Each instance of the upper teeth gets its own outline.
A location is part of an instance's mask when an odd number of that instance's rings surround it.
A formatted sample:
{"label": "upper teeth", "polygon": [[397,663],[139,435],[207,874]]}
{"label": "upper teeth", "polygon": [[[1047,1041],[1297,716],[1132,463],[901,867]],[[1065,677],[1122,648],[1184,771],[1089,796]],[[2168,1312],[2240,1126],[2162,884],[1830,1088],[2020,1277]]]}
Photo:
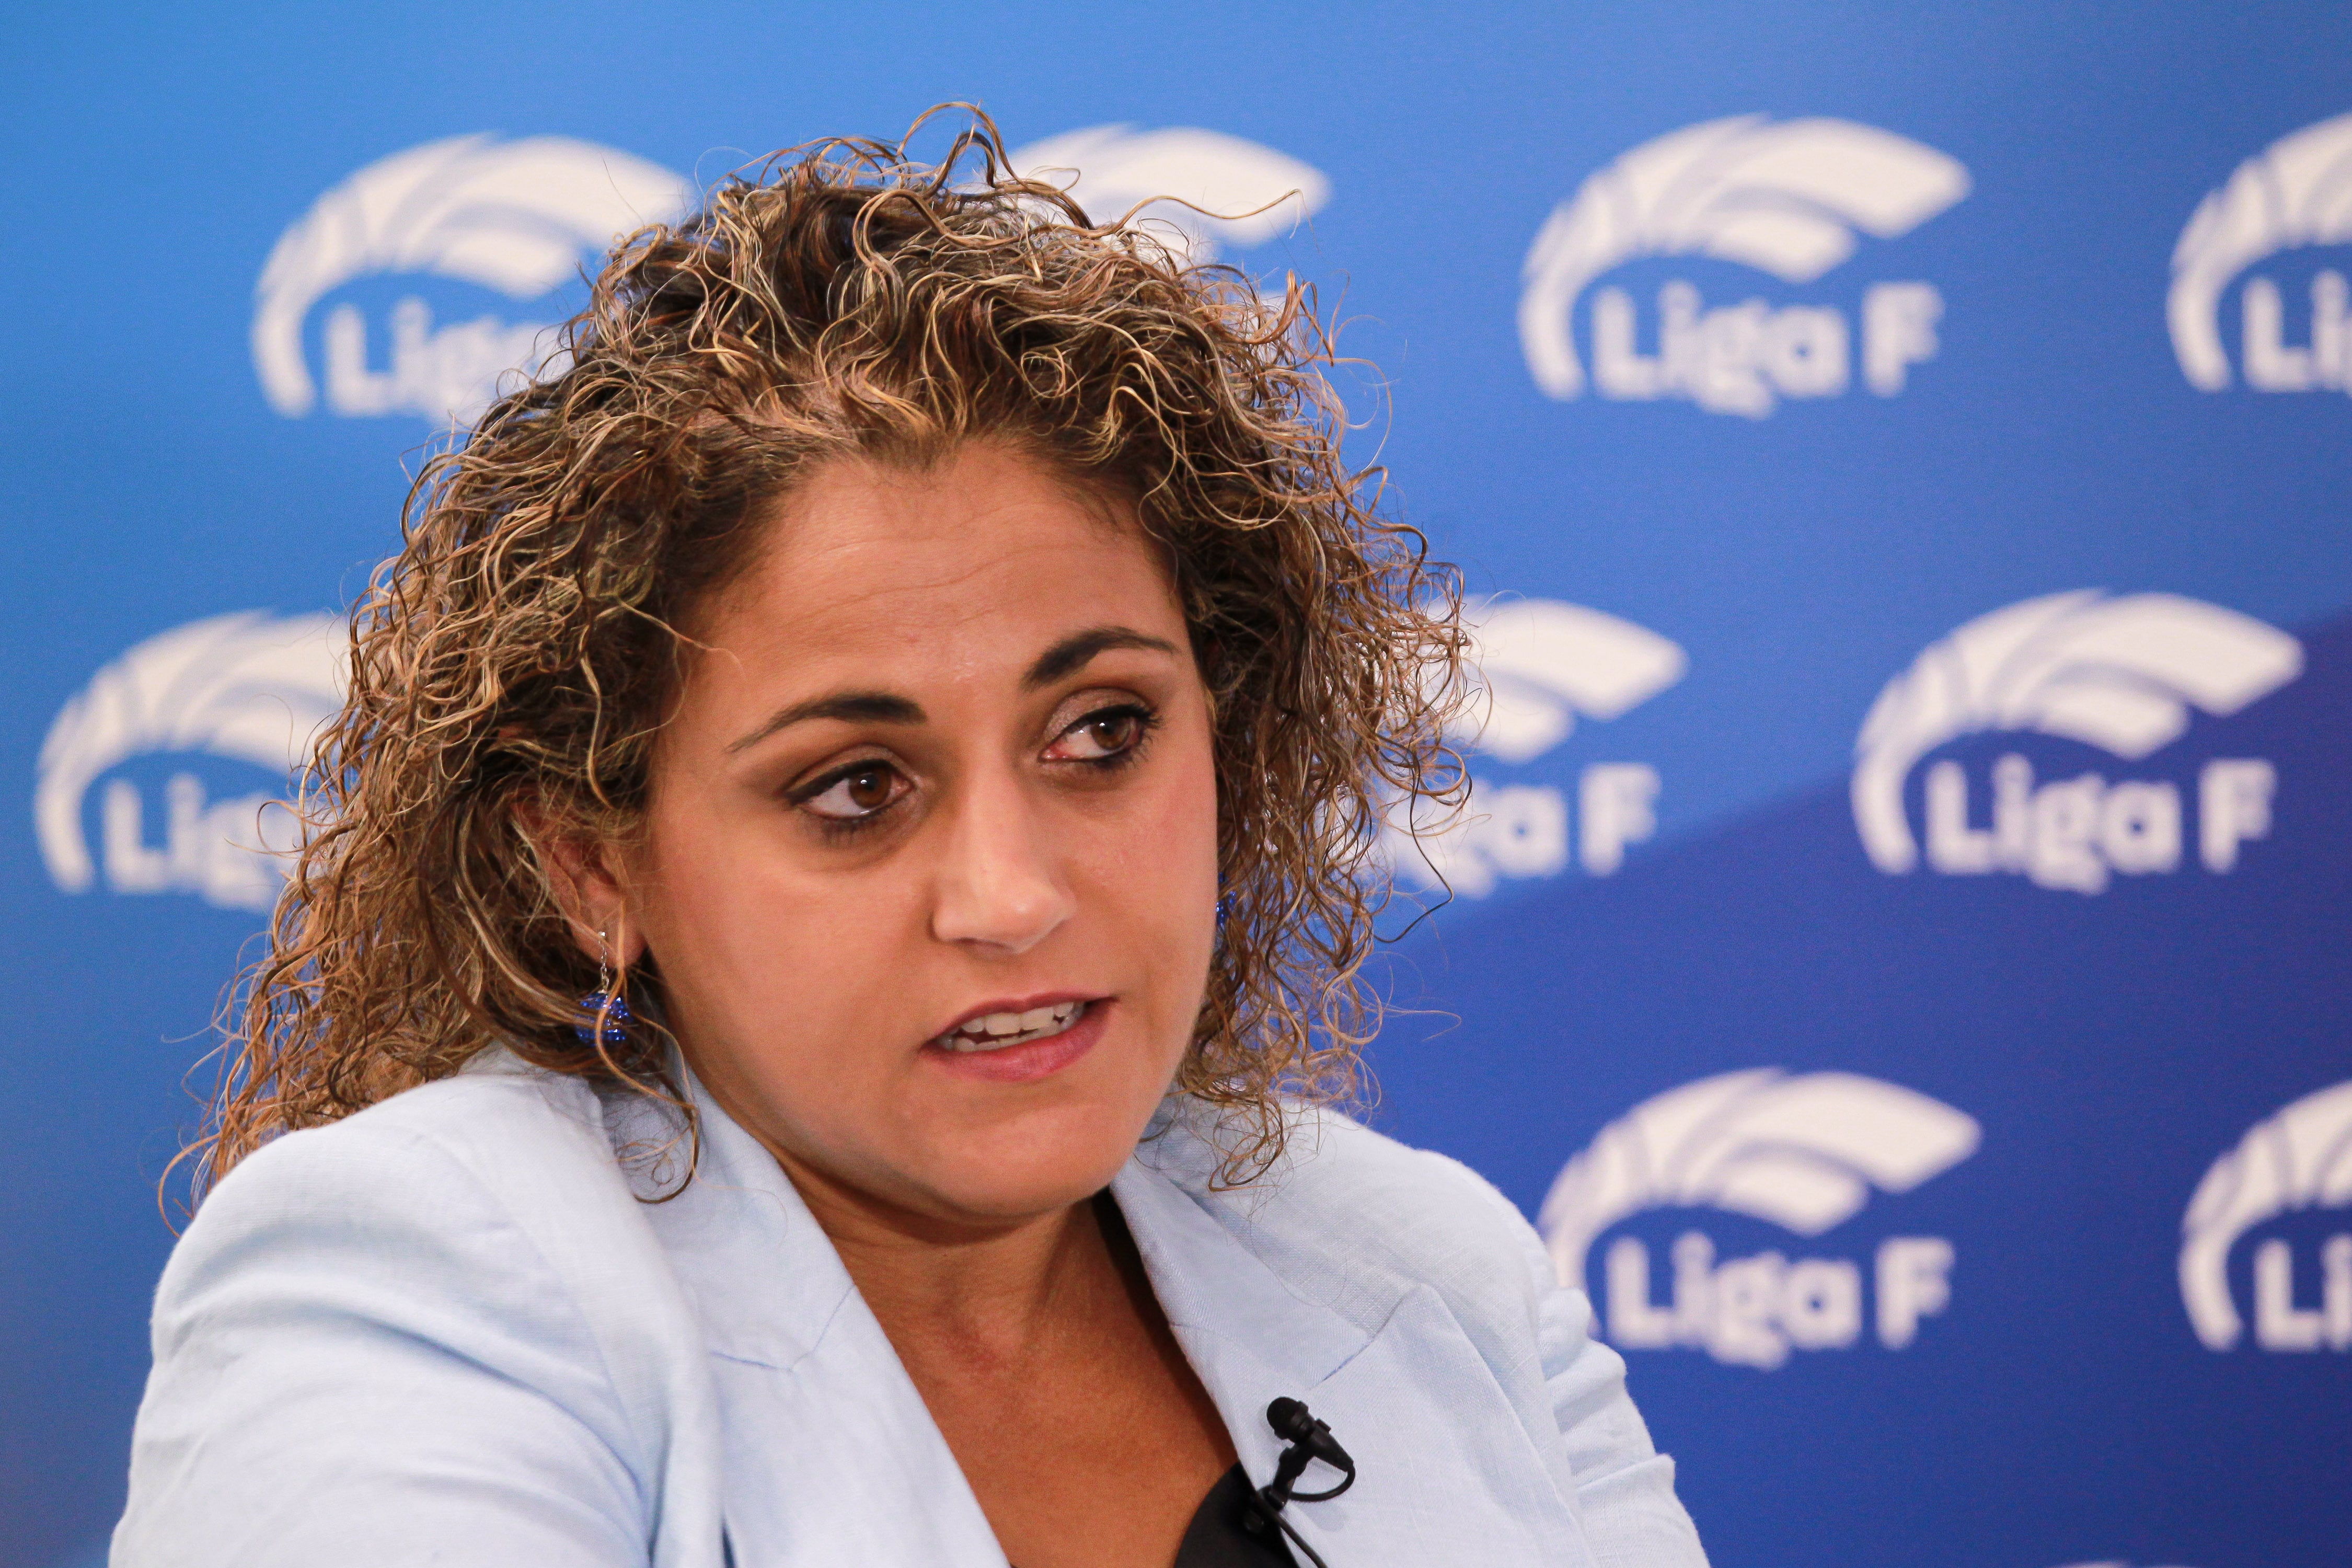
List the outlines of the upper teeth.
{"label": "upper teeth", "polygon": [[941,1037],[939,1043],[950,1049],[965,1052],[997,1048],[1050,1036],[1067,1027],[1082,1011],[1086,1004],[1074,1001],[1042,1006],[1019,1013],[997,1012],[970,1019]]}

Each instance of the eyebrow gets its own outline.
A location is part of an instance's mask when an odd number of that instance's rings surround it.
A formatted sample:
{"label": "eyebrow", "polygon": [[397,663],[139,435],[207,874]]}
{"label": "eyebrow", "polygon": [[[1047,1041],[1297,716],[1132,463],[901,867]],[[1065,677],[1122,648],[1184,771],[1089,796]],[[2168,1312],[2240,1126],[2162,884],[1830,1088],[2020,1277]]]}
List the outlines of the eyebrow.
{"label": "eyebrow", "polygon": [[[755,729],[727,746],[729,755],[740,752],[784,729],[810,720],[826,719],[840,721],[919,725],[928,718],[920,705],[903,696],[877,691],[836,693],[795,703],[778,710]],[[1179,650],[1169,641],[1124,626],[1095,627],[1066,637],[1041,654],[1023,677],[1022,689],[1032,691],[1079,670],[1101,653],[1120,648],[1150,649],[1173,655]]]}
{"label": "eyebrow", "polygon": [[1167,640],[1122,626],[1108,626],[1076,633],[1051,647],[1035,660],[1022,679],[1024,690],[1034,690],[1078,671],[1102,652],[1124,648],[1147,649],[1175,655],[1179,649]]}
{"label": "eyebrow", "polygon": [[842,721],[920,724],[927,717],[919,705],[904,697],[884,692],[845,692],[805,700],[780,710],[753,731],[728,745],[729,754],[738,753],[785,728],[812,719],[829,719]]}

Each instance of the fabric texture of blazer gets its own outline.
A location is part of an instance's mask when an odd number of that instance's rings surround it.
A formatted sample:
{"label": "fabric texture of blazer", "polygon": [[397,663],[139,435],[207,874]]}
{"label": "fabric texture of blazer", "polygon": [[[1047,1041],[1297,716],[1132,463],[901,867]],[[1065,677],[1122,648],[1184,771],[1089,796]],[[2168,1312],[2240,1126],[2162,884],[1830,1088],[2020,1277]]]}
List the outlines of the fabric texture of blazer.
{"label": "fabric texture of blazer", "polygon": [[[135,1432],[128,1507],[112,1543],[113,1568],[519,1568],[1005,1567],[993,1534],[924,1404],[834,1249],[772,1157],[696,1088],[703,1142],[692,1181],[669,1203],[640,1201],[678,1161],[642,1099],[606,1096],[493,1050],[460,1073],[326,1127],[283,1136],[241,1163],[206,1199],[163,1274],[152,1321],[154,1364]],[[1253,1187],[1212,1193],[1215,1154],[1173,1101],[1111,1186],[1175,1336],[1216,1405],[1252,1478],[1269,1479],[1280,1445],[1261,1414],[1276,1395],[1303,1397],[1357,1459],[1360,1480],[1344,1497],[1286,1512],[1333,1568],[1557,1564],[1576,1568],[1705,1568],[1696,1533],[1580,1292],[1560,1288],[1535,1233],[1505,1197],[1465,1168],[1328,1114],[1304,1113],[1286,1163]]]}

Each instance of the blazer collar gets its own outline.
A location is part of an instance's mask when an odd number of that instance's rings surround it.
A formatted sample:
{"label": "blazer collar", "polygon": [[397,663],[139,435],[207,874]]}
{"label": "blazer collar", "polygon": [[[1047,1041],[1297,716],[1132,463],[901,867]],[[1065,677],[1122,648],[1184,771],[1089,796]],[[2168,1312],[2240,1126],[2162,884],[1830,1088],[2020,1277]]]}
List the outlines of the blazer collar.
{"label": "blazer collar", "polygon": [[[1270,1478],[1282,1445],[1264,1421],[1266,1404],[1281,1395],[1307,1398],[1365,1466],[1366,1485],[1303,1511],[1294,1525],[1350,1568],[1449,1560],[1589,1564],[1570,1513],[1472,1346],[1433,1290],[1370,1285],[1259,1226],[1252,1216],[1277,1195],[1268,1188],[1213,1192],[1213,1142],[1165,1115],[1111,1185],[1171,1330],[1218,1410],[1248,1475]],[[825,1237],[772,1157],[687,1077],[703,1120],[697,1176],[675,1198],[646,1210],[696,1307],[718,1369],[732,1443],[754,1473],[730,1481],[730,1521],[740,1549],[787,1538],[857,1544],[867,1560],[1003,1563],[980,1510],[929,1414]],[[804,1475],[834,1503],[782,1519],[772,1473]],[[851,1428],[866,1435],[865,1457],[843,1468]],[[617,1148],[634,1141],[609,1100]],[[1454,1559],[1449,1542],[1475,1548]]]}
{"label": "blazer collar", "polygon": [[[1370,1335],[1348,1316],[1294,1289],[1234,1233],[1250,1194],[1211,1195],[1207,1187],[1217,1159],[1213,1146],[1173,1105],[1154,1120],[1150,1134],[1110,1184],[1164,1315],[1236,1439],[1265,1434],[1263,1407],[1276,1394],[1304,1394],[1360,1352]],[[773,1157],[719,1106],[688,1069],[679,1079],[698,1113],[700,1144],[694,1179],[681,1194],[654,1208],[655,1220],[700,1311],[711,1350],[736,1359],[786,1368],[813,1347],[855,1287],[834,1247]],[[615,1144],[655,1147],[663,1136],[640,1126],[615,1129]],[[667,1172],[647,1167],[640,1181],[677,1180],[680,1151]]]}
{"label": "blazer collar", "polygon": [[1212,1194],[1207,1188],[1216,1152],[1182,1118],[1163,1116],[1110,1188],[1136,1243],[1155,1294],[1182,1350],[1223,1415],[1241,1458],[1254,1476],[1266,1474],[1281,1447],[1265,1424],[1265,1406],[1276,1396],[1305,1397],[1354,1358],[1373,1336],[1346,1315],[1297,1289],[1235,1234],[1252,1193]]}
{"label": "blazer collar", "polygon": [[[676,1078],[698,1114],[690,1180],[677,1117],[668,1109],[632,1095],[626,1104],[607,1103],[613,1141],[640,1193],[660,1198],[647,1212],[698,1312],[709,1350],[729,1359],[787,1370],[813,1351],[844,1305],[856,1296],[854,1283],[830,1241],[774,1157],[719,1106],[688,1068],[678,1062]],[[633,1149],[667,1148],[657,1162],[632,1158]]]}

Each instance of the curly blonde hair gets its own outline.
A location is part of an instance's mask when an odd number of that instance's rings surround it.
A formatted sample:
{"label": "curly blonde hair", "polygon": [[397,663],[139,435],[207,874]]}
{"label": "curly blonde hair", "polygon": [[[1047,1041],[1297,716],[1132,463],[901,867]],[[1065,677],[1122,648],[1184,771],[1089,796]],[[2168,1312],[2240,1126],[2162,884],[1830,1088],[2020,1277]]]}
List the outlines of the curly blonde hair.
{"label": "curly blonde hair", "polygon": [[562,919],[542,846],[557,835],[625,835],[646,801],[650,753],[680,681],[689,612],[746,563],[763,507],[816,465],[848,455],[923,466],[971,438],[1007,442],[1129,499],[1168,555],[1213,703],[1222,875],[1230,910],[1178,1088],[1223,1110],[1237,1129],[1221,1180],[1246,1183],[1281,1152],[1284,1094],[1330,1100],[1352,1094],[1381,1005],[1361,975],[1386,884],[1374,863],[1385,808],[1459,796],[1461,773],[1442,738],[1460,646],[1457,586],[1414,531],[1378,515],[1378,472],[1344,466],[1342,409],[1318,367],[1338,363],[1309,292],[1292,279],[1277,300],[1125,218],[1097,224],[1058,189],[1009,173],[992,124],[977,111],[938,165],[912,163],[901,144],[836,139],[776,154],[716,190],[688,222],[641,230],[614,248],[541,379],[505,397],[421,474],[404,513],[404,548],[377,571],[353,620],[348,704],[320,738],[299,807],[308,833],[273,919],[269,950],[234,992],[223,1073],[207,1132],[192,1149],[200,1190],[278,1132],[325,1123],[457,1069],[493,1042],[545,1069],[674,1097],[656,959],[628,975],[635,1015],[625,1041],[583,1045],[577,998],[598,980]]}

